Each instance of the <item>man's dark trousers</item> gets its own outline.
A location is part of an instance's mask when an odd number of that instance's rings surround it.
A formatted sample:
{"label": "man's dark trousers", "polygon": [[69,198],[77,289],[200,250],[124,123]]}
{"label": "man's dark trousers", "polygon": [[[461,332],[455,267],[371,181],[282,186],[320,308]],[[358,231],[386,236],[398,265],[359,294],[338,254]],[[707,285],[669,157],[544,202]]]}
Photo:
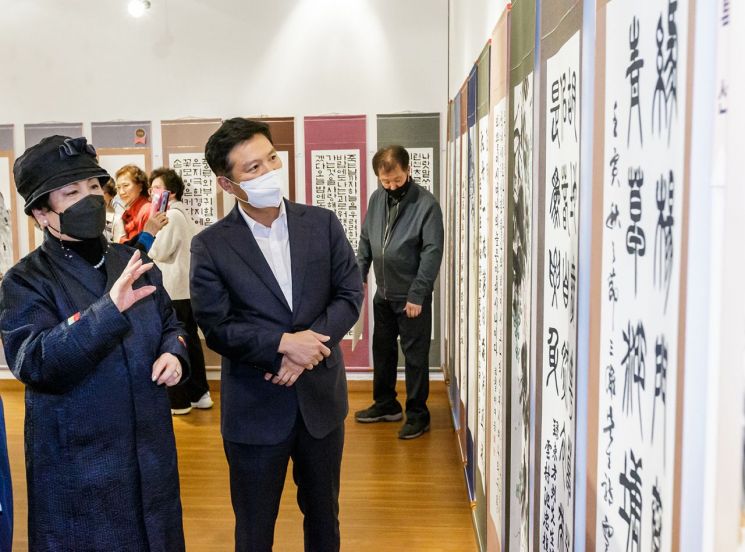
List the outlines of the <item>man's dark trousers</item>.
{"label": "man's dark trousers", "polygon": [[224,440],[224,446],[229,466],[231,498],[236,519],[235,538],[237,552],[271,552],[274,538],[274,531],[289,459],[293,458],[293,478],[297,488],[297,502],[304,516],[305,550],[310,552],[321,551],[333,552],[340,550],[339,512],[338,501],[340,485],[340,471],[344,438],[344,425],[340,426],[325,437],[318,439],[311,437],[299,413],[295,425],[287,439],[275,445],[249,445]]}
{"label": "man's dark trousers", "polygon": [[406,414],[408,422],[429,424],[430,418],[426,404],[429,391],[429,352],[431,340],[432,320],[432,295],[427,296],[423,302],[421,314],[414,318],[408,318],[404,310],[407,301],[387,300],[376,293],[373,300],[374,320],[373,343],[374,384],[373,394],[374,402],[384,408],[394,407],[396,400],[396,383],[398,359],[397,337],[400,336],[401,348],[405,359],[406,399]]}

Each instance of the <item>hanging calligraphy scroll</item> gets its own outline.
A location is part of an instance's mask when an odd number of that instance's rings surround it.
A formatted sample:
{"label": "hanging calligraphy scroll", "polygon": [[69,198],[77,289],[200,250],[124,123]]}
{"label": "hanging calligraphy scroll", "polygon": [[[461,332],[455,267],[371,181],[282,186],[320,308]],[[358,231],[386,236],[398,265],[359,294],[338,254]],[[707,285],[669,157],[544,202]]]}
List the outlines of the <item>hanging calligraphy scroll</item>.
{"label": "hanging calligraphy scroll", "polygon": [[133,164],[139,167],[149,174],[152,169],[151,158],[151,122],[124,122],[118,121],[116,122],[98,122],[91,123],[91,141],[95,145],[99,160],[99,164],[114,178],[117,171],[126,164]]}
{"label": "hanging calligraphy scroll", "polygon": [[[366,185],[367,163],[366,118],[362,115],[356,116],[323,116],[305,117],[306,196],[308,203],[335,211],[355,252],[357,251],[361,227],[367,208],[367,189]],[[355,370],[369,370],[369,329],[365,323],[361,338],[353,349],[351,331],[341,343],[347,369]]]}
{"label": "hanging calligraphy scroll", "polygon": [[[404,146],[409,153],[411,175],[416,182],[435,195],[438,201],[442,206],[442,198],[440,190],[440,113],[406,114],[386,114],[377,116],[377,144],[378,148],[388,145],[396,144]],[[430,366],[439,368],[441,364],[440,359],[440,279],[435,284],[433,299],[433,335],[430,350]],[[399,353],[399,366],[403,366],[403,356]]]}
{"label": "hanging calligraphy scroll", "polygon": [[466,261],[461,269],[465,271],[464,278],[465,301],[464,352],[465,363],[464,382],[466,382],[466,473],[469,495],[473,502],[475,498],[475,473],[474,440],[477,424],[477,364],[476,360],[477,306],[477,266],[472,266],[477,254],[477,238],[478,226],[477,213],[478,157],[477,112],[478,68],[476,64],[469,75],[467,82],[467,132],[466,136],[467,152],[467,183],[465,187],[465,231],[464,252]]}
{"label": "hanging calligraphy scroll", "polygon": [[443,254],[443,266],[441,272],[443,280],[442,288],[444,295],[444,321],[445,325],[442,332],[444,356],[442,363],[445,383],[448,387],[448,397],[452,397],[453,375],[453,361],[452,357],[453,345],[453,332],[452,328],[453,314],[452,303],[454,294],[452,289],[453,275],[453,266],[452,227],[452,213],[453,199],[455,150],[454,111],[455,102],[451,99],[448,103],[447,124],[447,137],[446,170],[442,186],[441,199],[445,239]]}
{"label": "hanging calligraphy scroll", "polygon": [[467,357],[467,309],[468,303],[467,274],[469,261],[467,247],[468,229],[467,225],[468,155],[467,115],[468,111],[468,91],[467,82],[462,85],[459,94],[459,111],[460,119],[458,140],[459,144],[458,168],[456,196],[455,204],[457,209],[455,213],[456,233],[454,237],[456,241],[456,311],[457,315],[456,338],[456,364],[458,375],[458,383],[457,412],[459,416],[457,424],[461,456],[463,461],[467,463],[467,393],[468,387],[467,372],[468,368]]}
{"label": "hanging calligraphy scroll", "polygon": [[453,422],[460,448],[461,458],[465,458],[465,442],[462,438],[463,430],[462,417],[460,343],[460,318],[461,300],[459,294],[461,277],[460,276],[460,202],[462,157],[461,156],[462,134],[462,97],[464,88],[460,90],[453,100],[453,117],[451,123],[451,132],[453,139],[453,157],[451,165],[451,173],[448,188],[448,204],[447,209],[449,220],[449,229],[446,244],[450,252],[450,264],[446,266],[450,273],[449,334],[449,357],[448,364],[450,368],[449,393]]}
{"label": "hanging calligraphy scroll", "polygon": [[689,142],[691,53],[690,28],[693,6],[689,1],[661,0],[624,2],[599,0],[597,14],[597,92],[595,146],[594,236],[598,239],[592,277],[590,336],[588,491],[588,550],[678,550],[679,529],[683,354],[683,319],[685,284],[687,165]]}
{"label": "hanging calligraphy scroll", "polygon": [[510,550],[528,550],[529,540],[530,468],[531,464],[530,433],[531,384],[530,377],[531,324],[532,234],[533,170],[533,126],[535,3],[525,0],[519,0],[512,5],[510,44],[510,127],[508,227],[510,248],[508,268],[508,285],[511,310],[507,343],[510,379],[509,438],[510,445],[509,472],[509,505],[508,532]]}
{"label": "hanging calligraphy scroll", "polygon": [[205,228],[223,217],[226,211],[223,201],[223,193],[205,158],[205,146],[208,139],[221,126],[221,119],[191,119],[183,120],[162,121],[161,126],[164,162],[181,176],[185,186],[182,200],[190,216],[200,228]]}
{"label": "hanging calligraphy scroll", "polygon": [[491,190],[489,140],[490,135],[489,98],[490,45],[487,43],[477,61],[476,114],[477,123],[476,136],[476,150],[477,150],[474,199],[475,209],[474,225],[475,247],[473,253],[476,260],[476,270],[471,280],[474,291],[473,319],[474,325],[471,331],[475,371],[471,375],[474,379],[475,422],[473,471],[474,475],[474,496],[476,504],[474,512],[477,537],[481,550],[486,548],[486,484],[487,478],[486,465],[487,443],[487,384],[490,358],[488,346],[488,339],[491,328],[488,318],[489,256],[488,252]]}
{"label": "hanging calligraphy scroll", "polygon": [[0,279],[19,258],[18,235],[18,218],[15,185],[13,181],[12,168],[15,159],[13,135],[13,125],[0,125]]}
{"label": "hanging calligraphy scroll", "polygon": [[508,151],[507,122],[509,42],[509,24],[510,12],[508,7],[501,16],[491,37],[489,105],[490,103],[490,181],[488,199],[489,206],[484,214],[489,218],[487,256],[489,260],[487,302],[488,333],[487,423],[487,489],[487,551],[494,552],[502,549],[504,540],[505,446],[505,382],[506,262],[507,250],[506,246],[507,160]]}
{"label": "hanging calligraphy scroll", "polygon": [[79,137],[83,135],[83,127],[82,123],[40,123],[36,124],[28,124],[24,126],[25,146],[26,149],[38,144],[45,138],[56,135],[67,136],[74,138]]}
{"label": "hanging calligraphy scroll", "polygon": [[404,146],[409,153],[411,174],[414,180],[433,194],[440,201],[440,113],[408,113],[404,114],[377,114],[377,148],[395,144]]}
{"label": "hanging calligraphy scroll", "polygon": [[[221,125],[221,119],[188,119],[161,121],[163,163],[175,170],[184,180],[185,188],[182,200],[193,220],[203,228],[225,215],[230,206],[224,204],[222,199],[224,194],[217,184],[215,175],[211,171],[206,163],[204,153],[207,140]],[[201,342],[206,364],[209,370],[219,370],[221,363],[220,356],[206,346],[206,342],[202,338]]]}
{"label": "hanging calligraphy scroll", "polygon": [[[24,126],[25,149],[27,149],[40,143],[44,138],[55,135],[68,136],[74,138],[79,137],[83,135],[83,127],[82,123],[41,123],[37,124],[28,124]],[[27,217],[27,225],[29,241],[29,251],[33,250],[43,242],[43,234],[41,230],[35,226],[32,218]]]}
{"label": "hanging calligraphy scroll", "polygon": [[[12,167],[15,159],[13,133],[14,129],[13,125],[0,125],[0,279],[19,258],[18,233],[17,195],[12,173]],[[0,365],[4,371],[8,369],[4,353],[0,347]]]}
{"label": "hanging calligraphy scroll", "polygon": [[535,510],[534,542],[544,550],[572,550],[574,545],[575,465],[576,419],[577,299],[579,232],[581,42],[582,11],[577,0],[557,0],[541,9],[541,62],[542,74],[540,96],[539,170],[536,188],[539,218],[536,222],[538,248],[536,268],[537,281],[536,366],[536,411]]}

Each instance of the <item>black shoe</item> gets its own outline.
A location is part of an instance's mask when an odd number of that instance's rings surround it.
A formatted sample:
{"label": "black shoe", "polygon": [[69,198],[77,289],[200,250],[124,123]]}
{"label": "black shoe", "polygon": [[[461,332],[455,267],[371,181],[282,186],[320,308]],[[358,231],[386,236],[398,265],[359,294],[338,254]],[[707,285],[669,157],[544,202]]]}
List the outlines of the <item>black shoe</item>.
{"label": "black shoe", "polygon": [[404,417],[401,409],[396,410],[396,408],[384,408],[376,404],[374,404],[366,409],[355,412],[355,421],[363,423],[370,423],[386,421],[389,422],[399,421]]}
{"label": "black shoe", "polygon": [[430,424],[427,422],[411,422],[407,421],[400,430],[398,434],[399,439],[407,440],[417,438],[430,429]]}

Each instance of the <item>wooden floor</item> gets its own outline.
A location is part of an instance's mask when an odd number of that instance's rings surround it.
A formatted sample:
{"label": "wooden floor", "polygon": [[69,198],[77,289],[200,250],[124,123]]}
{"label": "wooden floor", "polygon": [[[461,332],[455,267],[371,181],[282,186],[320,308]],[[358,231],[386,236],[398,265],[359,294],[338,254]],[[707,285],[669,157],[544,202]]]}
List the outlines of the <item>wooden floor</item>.
{"label": "wooden floor", "polygon": [[[477,550],[461,464],[458,456],[456,439],[450,420],[445,387],[442,382],[432,382],[429,404],[432,416],[432,430],[422,437],[411,441],[397,440],[398,423],[356,424],[351,413],[370,404],[370,382],[350,382],[350,415],[347,419],[340,502],[342,550],[386,552],[440,551],[465,552]],[[227,468],[219,430],[219,393],[212,392],[217,404],[211,411],[197,411],[174,419],[178,450],[187,550],[195,552],[229,551],[233,549],[233,514],[230,502]],[[26,523],[27,508],[23,451],[23,389],[17,382],[3,381],[0,387],[5,408],[9,450],[14,489],[15,523],[14,552],[28,550]],[[275,533],[275,551],[303,551],[302,518],[296,503],[294,482],[288,476]]]}

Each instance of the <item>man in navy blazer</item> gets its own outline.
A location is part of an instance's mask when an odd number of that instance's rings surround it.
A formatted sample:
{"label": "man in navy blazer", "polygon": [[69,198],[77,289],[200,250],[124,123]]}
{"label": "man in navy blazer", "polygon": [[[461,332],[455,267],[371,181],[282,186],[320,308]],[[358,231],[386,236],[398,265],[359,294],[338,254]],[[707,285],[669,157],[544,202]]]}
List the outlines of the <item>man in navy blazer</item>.
{"label": "man in navy blazer", "polygon": [[237,199],[236,207],[223,219],[198,234],[191,243],[191,295],[195,316],[209,347],[222,355],[221,429],[230,472],[231,497],[236,519],[236,551],[270,551],[289,458],[293,459],[293,477],[298,487],[297,500],[304,517],[305,550],[339,550],[338,500],[345,417],[348,411],[346,375],[339,343],[358,318],[363,297],[361,279],[352,248],[336,215],[327,209],[297,204],[282,198],[281,161],[273,145],[268,126],[260,122],[237,118],[225,121],[206,144],[206,158],[222,189]]}

